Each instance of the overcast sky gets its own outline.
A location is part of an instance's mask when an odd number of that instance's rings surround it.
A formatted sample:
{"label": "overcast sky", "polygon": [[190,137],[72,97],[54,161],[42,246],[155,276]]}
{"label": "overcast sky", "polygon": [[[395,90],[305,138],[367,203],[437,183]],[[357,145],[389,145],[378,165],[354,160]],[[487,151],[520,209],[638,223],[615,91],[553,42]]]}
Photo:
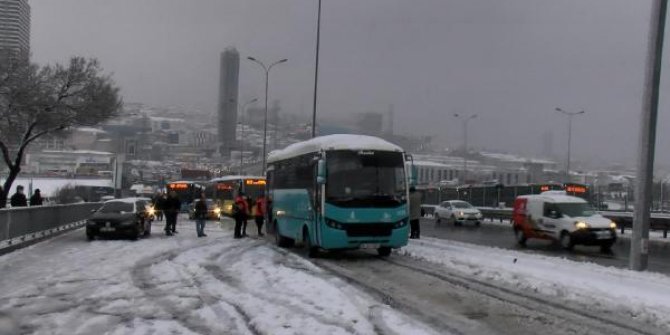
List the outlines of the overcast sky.
{"label": "overcast sky", "polygon": [[[480,114],[471,124],[469,142],[475,146],[513,152],[540,153],[543,134],[552,132],[555,154],[564,155],[567,139],[567,120],[553,110],[558,106],[569,111],[586,110],[574,123],[573,152],[577,158],[601,162],[630,162],[636,157],[643,77],[650,12],[650,0],[323,0],[321,65],[319,93],[319,115],[325,117],[364,111],[386,111],[392,103],[396,112],[396,131],[421,135],[437,135],[440,141],[459,147],[462,142],[462,125],[451,116],[455,113]],[[219,53],[227,46],[236,46],[243,57],[252,56],[268,62],[288,57],[289,61],[272,69],[270,99],[281,99],[283,110],[310,113],[312,104],[316,14],[316,0],[32,0],[32,50],[34,59],[41,63],[61,61],[72,55],[97,56],[123,89],[124,100],[159,106],[174,105],[216,111]],[[263,96],[263,76],[255,64],[242,60],[240,100]],[[661,162],[670,164],[670,154],[665,144],[670,140],[667,93],[660,110],[658,157]],[[669,57],[666,51],[664,83],[669,79]]]}

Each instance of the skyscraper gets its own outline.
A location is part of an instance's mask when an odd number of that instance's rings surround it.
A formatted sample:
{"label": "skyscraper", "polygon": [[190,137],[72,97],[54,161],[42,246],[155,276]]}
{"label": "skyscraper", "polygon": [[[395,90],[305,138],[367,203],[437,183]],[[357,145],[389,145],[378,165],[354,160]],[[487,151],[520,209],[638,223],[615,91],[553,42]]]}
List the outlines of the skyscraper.
{"label": "skyscraper", "polygon": [[0,50],[8,50],[20,52],[28,54],[30,47],[30,7],[27,0],[0,0]]}
{"label": "skyscraper", "polygon": [[228,48],[221,54],[220,63],[220,75],[219,90],[218,113],[218,139],[220,143],[220,152],[222,156],[228,157],[231,151],[236,145],[236,134],[239,76],[239,52],[234,48]]}

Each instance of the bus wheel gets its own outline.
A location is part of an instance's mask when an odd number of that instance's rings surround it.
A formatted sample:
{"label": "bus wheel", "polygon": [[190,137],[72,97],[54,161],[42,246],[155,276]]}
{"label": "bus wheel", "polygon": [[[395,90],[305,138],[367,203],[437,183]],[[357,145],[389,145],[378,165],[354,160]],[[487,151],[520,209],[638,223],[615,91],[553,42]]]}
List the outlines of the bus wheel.
{"label": "bus wheel", "polygon": [[282,248],[289,248],[293,246],[293,240],[285,237],[280,234],[278,228],[277,230],[277,225],[275,222],[275,233],[274,231],[276,245]]}
{"label": "bus wheel", "polygon": [[381,247],[377,249],[378,253],[379,256],[384,257],[388,257],[391,253],[392,249],[389,247]]}
{"label": "bus wheel", "polygon": [[308,230],[306,226],[303,230],[303,243],[307,251],[307,254],[309,258],[317,258],[319,255],[319,251],[318,247],[312,245],[311,242],[311,238],[310,238]]}

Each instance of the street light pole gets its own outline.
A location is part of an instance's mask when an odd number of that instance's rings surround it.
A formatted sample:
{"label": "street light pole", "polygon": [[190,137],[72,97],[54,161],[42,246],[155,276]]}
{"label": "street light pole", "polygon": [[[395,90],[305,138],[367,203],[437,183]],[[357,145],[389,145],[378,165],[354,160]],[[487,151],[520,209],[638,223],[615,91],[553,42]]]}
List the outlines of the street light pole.
{"label": "street light pole", "polygon": [[249,104],[257,102],[258,100],[257,98],[253,98],[242,105],[240,110],[241,122],[242,127],[240,137],[240,165],[239,174],[242,175],[244,170],[243,167],[244,163],[243,162],[244,148],[245,150],[244,141],[244,126],[246,126],[244,123],[244,113],[246,110],[246,108]]}
{"label": "street light pole", "polygon": [[571,148],[572,126],[572,117],[577,115],[584,114],[586,111],[572,112],[567,112],[558,107],[554,110],[568,116],[568,142],[567,153],[566,176],[565,181],[566,183],[570,182],[570,175],[571,155]]}
{"label": "street light pole", "polygon": [[287,61],[287,59],[282,59],[273,63],[269,66],[267,66],[262,62],[258,60],[253,57],[247,57],[247,59],[258,64],[262,67],[265,72],[265,105],[264,128],[263,138],[262,165],[262,173],[264,173],[266,169],[267,151],[267,135],[268,113],[268,101],[269,79],[269,73],[273,66]]}
{"label": "street light pole", "polygon": [[648,265],[650,216],[650,209],[653,172],[660,89],[663,44],[668,0],[654,0],[652,5],[645,74],[645,86],[643,98],[642,118],[640,124],[640,137],[634,212],[629,265],[631,269],[639,271],[646,270]]}
{"label": "street light pole", "polygon": [[468,116],[463,115],[459,114],[454,114],[454,117],[463,119],[464,134],[463,165],[463,180],[462,185],[467,181],[467,166],[468,146],[468,122],[473,119],[477,118],[479,115],[475,114]]}
{"label": "street light pole", "polygon": [[320,38],[321,16],[321,6],[322,0],[318,0],[317,28],[316,50],[315,71],[313,102],[312,129],[312,138],[316,137],[316,123],[317,103],[318,81],[319,65],[320,43]]}

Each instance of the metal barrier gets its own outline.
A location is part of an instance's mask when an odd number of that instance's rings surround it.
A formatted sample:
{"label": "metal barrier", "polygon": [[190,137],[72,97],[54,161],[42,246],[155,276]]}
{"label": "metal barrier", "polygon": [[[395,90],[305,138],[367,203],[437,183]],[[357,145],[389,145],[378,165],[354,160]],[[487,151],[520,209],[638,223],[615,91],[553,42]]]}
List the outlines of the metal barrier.
{"label": "metal barrier", "polygon": [[48,236],[63,230],[78,227],[85,224],[85,219],[90,216],[92,211],[101,207],[102,203],[82,203],[78,204],[28,207],[5,209],[0,210],[0,248],[14,245]]}

